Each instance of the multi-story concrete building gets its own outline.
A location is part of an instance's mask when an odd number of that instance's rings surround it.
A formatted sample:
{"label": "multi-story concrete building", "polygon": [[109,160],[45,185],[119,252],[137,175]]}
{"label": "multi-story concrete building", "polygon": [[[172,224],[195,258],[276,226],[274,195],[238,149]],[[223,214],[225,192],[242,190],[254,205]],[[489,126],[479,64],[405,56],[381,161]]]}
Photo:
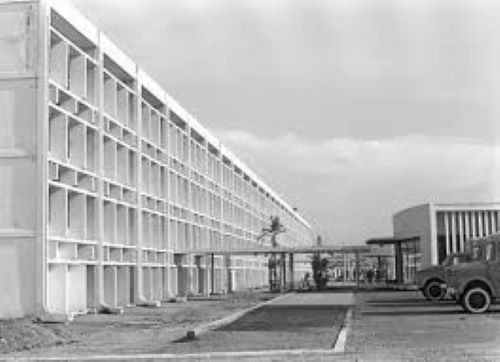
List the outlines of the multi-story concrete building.
{"label": "multi-story concrete building", "polygon": [[421,256],[421,267],[437,264],[444,259],[447,254],[454,252],[461,252],[465,250],[466,241],[472,239],[489,235],[499,231],[499,223],[500,203],[467,203],[435,204],[431,203],[412,207],[395,214],[393,219],[394,235],[395,239],[418,238],[418,252]]}
{"label": "multi-story concrete building", "polygon": [[[67,315],[105,306],[116,307],[142,303],[153,303],[180,294],[207,293],[211,269],[205,256],[195,254],[197,249],[216,248],[222,249],[252,247],[263,227],[268,227],[270,216],[279,216],[287,231],[278,238],[281,245],[302,245],[311,243],[311,226],[175,101],[152,79],[91,23],[61,1],[0,1],[0,287],[0,317],[13,317],[36,313],[62,314]],[[230,284],[234,289],[266,285],[268,278],[265,258],[256,256],[228,257],[214,256],[214,292],[224,292]],[[180,255],[176,250],[191,250]]]}

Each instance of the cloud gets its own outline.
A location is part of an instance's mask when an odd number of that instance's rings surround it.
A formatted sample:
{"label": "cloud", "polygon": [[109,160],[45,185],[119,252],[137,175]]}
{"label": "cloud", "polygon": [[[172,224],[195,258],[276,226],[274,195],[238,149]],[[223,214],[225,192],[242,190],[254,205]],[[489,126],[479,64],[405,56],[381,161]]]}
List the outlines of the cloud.
{"label": "cloud", "polygon": [[431,1],[301,0],[173,0],[169,1],[137,0],[69,0],[77,5],[127,53],[209,129],[219,129],[218,136],[292,205],[296,206],[322,231],[337,242],[362,242],[364,237],[391,232],[391,215],[399,209],[423,202],[496,200],[499,196],[499,147],[489,142],[498,142],[500,107],[499,48],[496,43],[500,30],[498,1]]}
{"label": "cloud", "polygon": [[403,208],[421,203],[432,202],[495,201],[500,195],[500,145],[461,138],[432,137],[423,135],[414,135],[372,140],[348,138],[332,138],[320,140],[312,140],[293,133],[284,134],[278,137],[263,137],[240,130],[219,130],[216,135],[231,148],[287,200],[297,207],[317,226],[318,230],[334,241],[359,243],[372,236],[392,233],[391,222],[392,214]]}
{"label": "cloud", "polygon": [[490,172],[494,162],[500,155],[500,146],[472,139],[436,137],[417,135],[412,135],[372,140],[348,138],[333,138],[318,140],[305,138],[293,133],[287,133],[281,136],[269,138],[261,137],[251,133],[240,130],[223,130],[215,132],[224,142],[251,156],[255,151],[266,154],[272,154],[276,161],[283,162],[293,158],[293,163],[286,162],[292,171],[312,174],[329,175],[335,176],[340,172],[363,175],[367,173],[372,174],[373,170],[385,171],[383,175],[377,176],[385,178],[401,175],[420,173],[425,167],[426,171],[423,176],[434,172],[440,174],[452,171],[468,177],[454,178],[447,181],[458,185],[483,177],[486,172]]}

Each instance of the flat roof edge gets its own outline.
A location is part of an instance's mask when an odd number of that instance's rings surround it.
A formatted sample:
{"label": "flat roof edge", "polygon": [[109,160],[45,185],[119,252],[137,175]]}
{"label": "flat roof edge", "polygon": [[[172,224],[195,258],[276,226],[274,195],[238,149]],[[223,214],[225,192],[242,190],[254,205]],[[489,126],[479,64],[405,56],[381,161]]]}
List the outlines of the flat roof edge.
{"label": "flat roof edge", "polygon": [[45,0],[48,6],[53,9],[58,13],[65,18],[81,33],[86,37],[97,45],[99,42],[99,34],[101,33],[97,27],[66,0]]}
{"label": "flat roof edge", "polygon": [[376,238],[368,239],[365,243],[368,245],[388,245],[411,241],[419,240],[421,236],[412,236],[408,237],[401,238],[395,237],[388,237]]}
{"label": "flat roof edge", "polygon": [[138,65],[122,50],[104,33],[99,31],[100,37],[100,43],[101,51],[111,57],[113,61],[123,68],[126,72],[135,77],[137,77],[137,73]]}

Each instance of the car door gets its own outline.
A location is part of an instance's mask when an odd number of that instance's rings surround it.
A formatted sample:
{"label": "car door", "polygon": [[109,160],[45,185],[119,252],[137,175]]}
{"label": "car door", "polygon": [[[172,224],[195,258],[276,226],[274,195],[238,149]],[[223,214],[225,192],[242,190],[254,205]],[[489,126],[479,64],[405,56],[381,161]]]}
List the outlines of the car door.
{"label": "car door", "polygon": [[485,248],[485,257],[488,267],[488,272],[490,281],[492,282],[495,289],[494,293],[500,289],[500,242],[493,242],[487,244]]}

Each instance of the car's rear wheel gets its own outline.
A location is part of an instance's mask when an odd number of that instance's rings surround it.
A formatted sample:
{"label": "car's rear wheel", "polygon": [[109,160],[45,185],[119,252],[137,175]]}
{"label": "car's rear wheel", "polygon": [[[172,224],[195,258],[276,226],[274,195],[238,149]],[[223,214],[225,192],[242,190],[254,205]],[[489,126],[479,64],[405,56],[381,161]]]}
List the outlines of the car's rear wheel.
{"label": "car's rear wheel", "polygon": [[442,282],[437,280],[433,280],[429,282],[428,282],[424,288],[423,293],[426,299],[430,301],[437,301],[441,300],[445,297],[446,293],[446,289],[445,291],[441,286]]}
{"label": "car's rear wheel", "polygon": [[466,291],[462,298],[462,306],[467,312],[477,314],[486,312],[490,308],[492,301],[491,295],[488,291],[481,287],[473,287]]}

